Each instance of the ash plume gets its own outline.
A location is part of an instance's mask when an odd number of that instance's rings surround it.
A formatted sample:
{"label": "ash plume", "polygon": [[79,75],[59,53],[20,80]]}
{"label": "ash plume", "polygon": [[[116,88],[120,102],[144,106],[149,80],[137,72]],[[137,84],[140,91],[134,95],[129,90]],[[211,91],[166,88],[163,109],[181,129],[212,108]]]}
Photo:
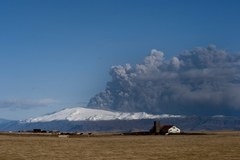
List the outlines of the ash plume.
{"label": "ash plume", "polygon": [[145,57],[143,63],[133,66],[129,64],[114,66],[111,67],[110,74],[112,78],[108,83],[107,81],[106,89],[90,99],[88,106],[94,108],[98,108],[131,112],[140,111],[157,114],[156,113],[184,114],[207,115],[215,115],[219,114],[226,115],[240,115],[240,55],[231,54],[224,50],[216,48],[213,44],[207,47],[199,47],[182,53],[169,59],[166,59],[163,52],[153,49],[149,56]]}

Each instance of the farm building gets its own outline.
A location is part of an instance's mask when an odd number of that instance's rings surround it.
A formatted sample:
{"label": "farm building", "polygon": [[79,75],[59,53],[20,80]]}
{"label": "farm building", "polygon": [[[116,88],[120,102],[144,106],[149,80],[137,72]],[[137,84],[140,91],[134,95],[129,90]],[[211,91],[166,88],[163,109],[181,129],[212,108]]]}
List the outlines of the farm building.
{"label": "farm building", "polygon": [[180,129],[173,125],[160,125],[160,122],[158,121],[154,121],[154,125],[153,126],[150,130],[150,132],[149,130],[150,134],[161,134],[163,135],[173,133],[180,133],[181,131]]}
{"label": "farm building", "polygon": [[179,133],[182,131],[180,129],[173,125],[163,125],[165,126],[161,126],[160,133],[161,134],[166,134],[175,133]]}
{"label": "farm building", "polygon": [[150,133],[159,134],[160,132],[161,126],[159,121],[154,121],[154,125],[153,126],[150,130]]}

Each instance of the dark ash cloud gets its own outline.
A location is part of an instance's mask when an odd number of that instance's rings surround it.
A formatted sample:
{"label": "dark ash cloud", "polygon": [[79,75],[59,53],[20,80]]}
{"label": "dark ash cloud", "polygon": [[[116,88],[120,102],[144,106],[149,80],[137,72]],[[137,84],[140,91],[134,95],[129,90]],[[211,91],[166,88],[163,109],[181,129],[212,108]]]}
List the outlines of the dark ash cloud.
{"label": "dark ash cloud", "polygon": [[240,115],[240,55],[231,54],[224,50],[219,49],[212,45],[205,48],[201,47],[186,51],[181,54],[170,59],[165,59],[163,52],[153,49],[150,54],[150,55],[145,58],[143,63],[132,66],[129,64],[116,66],[112,66],[110,73],[112,79],[108,82],[105,90],[94,97],[90,99],[88,106],[90,107],[108,109],[123,111],[144,111],[150,113],[192,114],[201,115],[214,115],[218,114],[229,115]]}

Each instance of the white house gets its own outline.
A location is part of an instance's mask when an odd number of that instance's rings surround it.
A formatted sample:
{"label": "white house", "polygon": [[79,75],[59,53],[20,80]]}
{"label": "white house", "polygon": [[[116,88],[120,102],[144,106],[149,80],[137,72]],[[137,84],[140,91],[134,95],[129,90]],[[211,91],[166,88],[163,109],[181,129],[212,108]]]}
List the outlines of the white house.
{"label": "white house", "polygon": [[173,125],[165,125],[161,127],[160,132],[162,134],[168,134],[172,133],[177,134],[175,133],[179,133],[182,131],[180,129]]}

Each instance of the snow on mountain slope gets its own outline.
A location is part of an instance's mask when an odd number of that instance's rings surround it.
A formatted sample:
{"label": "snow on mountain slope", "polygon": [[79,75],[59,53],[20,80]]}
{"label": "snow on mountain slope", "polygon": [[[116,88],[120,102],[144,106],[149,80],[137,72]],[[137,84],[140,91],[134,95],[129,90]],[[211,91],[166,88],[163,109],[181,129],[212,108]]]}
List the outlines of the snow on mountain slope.
{"label": "snow on mountain slope", "polygon": [[131,113],[119,112],[113,112],[105,110],[93,109],[85,108],[81,107],[77,107],[75,108],[68,108],[52,114],[34,118],[29,119],[25,121],[29,123],[40,122],[47,122],[60,120],[77,121],[89,121],[108,120],[127,120],[146,119],[166,118],[180,118],[184,116],[176,115],[170,115],[166,114],[160,115],[156,115],[148,114],[144,112]]}

